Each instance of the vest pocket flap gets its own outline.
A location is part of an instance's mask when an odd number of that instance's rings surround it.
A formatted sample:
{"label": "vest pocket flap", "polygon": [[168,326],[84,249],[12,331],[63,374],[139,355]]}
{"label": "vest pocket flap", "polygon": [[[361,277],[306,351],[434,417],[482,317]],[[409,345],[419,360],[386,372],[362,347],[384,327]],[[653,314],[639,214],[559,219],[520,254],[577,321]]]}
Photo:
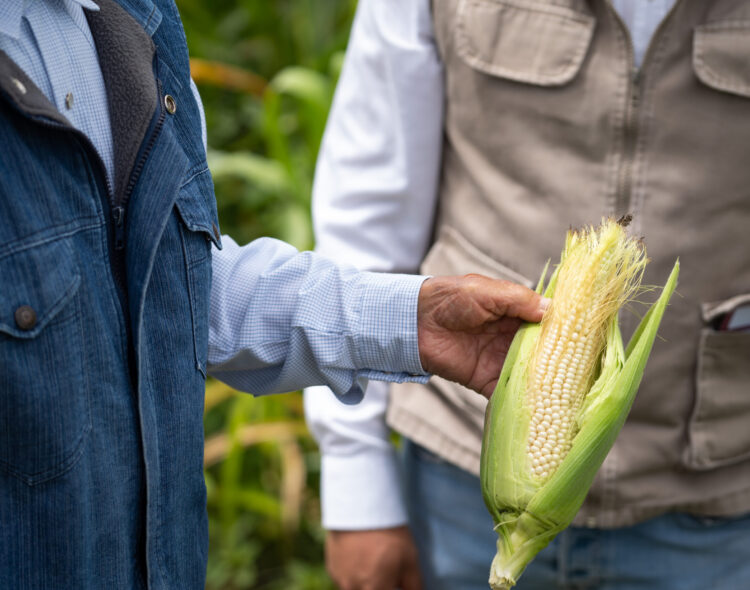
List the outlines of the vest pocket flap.
{"label": "vest pocket flap", "polygon": [[176,207],[185,226],[192,232],[202,232],[211,240],[218,249],[222,249],[216,204],[214,196],[214,189],[209,170],[207,168],[193,175],[181,188],[175,203]]}
{"label": "vest pocket flap", "polygon": [[481,251],[468,241],[456,230],[448,226],[443,226],[436,241],[428,253],[421,268],[421,272],[432,275],[458,275],[472,273],[481,274],[493,278],[497,278],[512,281],[530,287],[534,285],[532,281],[514,270],[496,261],[491,257]]}
{"label": "vest pocket flap", "polygon": [[530,2],[515,2],[511,0],[462,0],[458,9],[456,36],[456,51],[466,63],[479,70],[492,75],[516,81],[544,86],[556,86],[565,84],[573,79],[579,70],[591,41],[596,21],[593,16],[560,6]]}
{"label": "vest pocket flap", "polygon": [[701,25],[694,31],[693,56],[693,68],[696,75],[704,84],[718,90],[750,98],[750,22],[746,21],[734,22],[717,22]]}
{"label": "vest pocket flap", "polygon": [[0,291],[0,332],[4,333],[16,338],[29,339],[36,337],[44,328],[66,305],[72,298],[80,284],[80,276],[69,248],[64,242],[56,241],[20,250],[0,259],[0,274],[3,278],[3,287]]}

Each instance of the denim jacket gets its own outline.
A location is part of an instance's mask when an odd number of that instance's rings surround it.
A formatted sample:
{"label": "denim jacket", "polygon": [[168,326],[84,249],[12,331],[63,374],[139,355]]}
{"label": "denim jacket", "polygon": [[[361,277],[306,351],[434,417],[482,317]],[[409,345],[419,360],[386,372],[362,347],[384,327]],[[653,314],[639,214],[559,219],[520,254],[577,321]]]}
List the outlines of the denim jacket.
{"label": "denim jacket", "polygon": [[0,587],[5,589],[204,588],[207,545],[204,481],[202,475],[204,381],[206,368],[212,242],[220,248],[216,207],[201,138],[199,111],[190,89],[188,56],[184,34],[175,6],[168,0],[100,0],[101,11],[88,15],[109,97],[115,153],[115,181],[111,187],[99,157],[87,138],[69,124],[13,62],[0,52],[0,502]]}

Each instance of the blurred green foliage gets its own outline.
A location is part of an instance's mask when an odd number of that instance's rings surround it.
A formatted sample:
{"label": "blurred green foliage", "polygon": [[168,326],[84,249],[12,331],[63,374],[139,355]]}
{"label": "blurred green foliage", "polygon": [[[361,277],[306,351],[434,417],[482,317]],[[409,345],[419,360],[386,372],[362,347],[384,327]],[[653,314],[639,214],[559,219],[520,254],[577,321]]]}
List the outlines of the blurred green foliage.
{"label": "blurred green foliage", "polygon": [[[190,49],[192,73],[201,93],[207,119],[209,162],[214,178],[222,232],[243,243],[264,235],[280,238],[304,250],[314,246],[309,209],[314,166],[355,9],[356,0],[177,0]],[[206,436],[205,473],[207,487],[210,543],[207,579],[207,590],[331,590],[333,586],[323,567],[323,532],[320,526],[319,480],[320,460],[317,447],[305,427],[300,392],[257,398],[235,392],[219,382],[208,380],[206,396],[205,430]]]}
{"label": "blurred green foliage", "polygon": [[302,249],[310,249],[313,244],[310,222],[310,196],[313,170],[335,84],[341,65],[355,6],[354,0],[256,0],[228,1],[178,0],[192,58],[233,67],[252,74],[267,83],[258,93],[252,93],[233,90],[231,76],[212,83],[203,82],[192,68],[205,105],[209,142],[209,163],[214,175],[222,231],[233,236],[240,243],[265,235],[278,237]]}

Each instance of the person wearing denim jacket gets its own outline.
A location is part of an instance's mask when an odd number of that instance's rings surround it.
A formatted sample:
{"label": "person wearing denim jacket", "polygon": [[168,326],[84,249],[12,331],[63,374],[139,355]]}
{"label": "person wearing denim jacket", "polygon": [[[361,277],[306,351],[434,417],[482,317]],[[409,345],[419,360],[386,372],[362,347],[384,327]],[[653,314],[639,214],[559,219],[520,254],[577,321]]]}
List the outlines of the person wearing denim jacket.
{"label": "person wearing denim jacket", "polygon": [[[436,307],[475,304],[477,325],[489,321],[502,336],[485,338],[484,344],[506,346],[519,321],[488,311],[479,299],[505,306],[502,312],[537,321],[541,316],[540,298],[528,290],[482,278],[452,279],[364,274],[274,240],[260,239],[243,248],[220,235],[210,173],[207,168],[200,106],[191,81],[184,33],[174,4],[167,0],[70,0],[35,2],[7,1],[0,26],[0,587],[4,589],[195,589],[204,587],[207,550],[207,524],[202,466],[204,381],[208,371],[234,386],[257,393],[292,390],[311,383],[328,383],[345,403],[359,401],[366,379],[423,381],[432,370],[486,391],[486,367],[475,362],[470,370],[437,354],[442,346],[459,344],[462,326],[446,326]],[[480,349],[468,353],[482,361]]]}

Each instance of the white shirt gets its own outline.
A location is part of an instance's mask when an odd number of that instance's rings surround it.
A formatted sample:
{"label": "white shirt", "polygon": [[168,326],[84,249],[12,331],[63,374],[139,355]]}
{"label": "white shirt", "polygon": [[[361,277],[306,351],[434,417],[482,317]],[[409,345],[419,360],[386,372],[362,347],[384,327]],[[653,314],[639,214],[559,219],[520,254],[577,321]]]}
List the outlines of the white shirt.
{"label": "white shirt", "polygon": [[[314,186],[313,213],[318,251],[364,269],[394,272],[416,272],[428,246],[436,202],[443,128],[443,104],[442,67],[434,39],[429,0],[360,0],[344,65],[320,153]],[[368,385],[364,401],[356,406],[343,406],[324,388],[312,388],[305,393],[306,417],[322,451],[321,497],[324,527],[335,531],[391,527],[405,523],[407,518],[400,492],[397,462],[384,418],[389,386],[374,382]],[[612,0],[631,33],[636,67],[640,66],[652,34],[676,0]]]}

